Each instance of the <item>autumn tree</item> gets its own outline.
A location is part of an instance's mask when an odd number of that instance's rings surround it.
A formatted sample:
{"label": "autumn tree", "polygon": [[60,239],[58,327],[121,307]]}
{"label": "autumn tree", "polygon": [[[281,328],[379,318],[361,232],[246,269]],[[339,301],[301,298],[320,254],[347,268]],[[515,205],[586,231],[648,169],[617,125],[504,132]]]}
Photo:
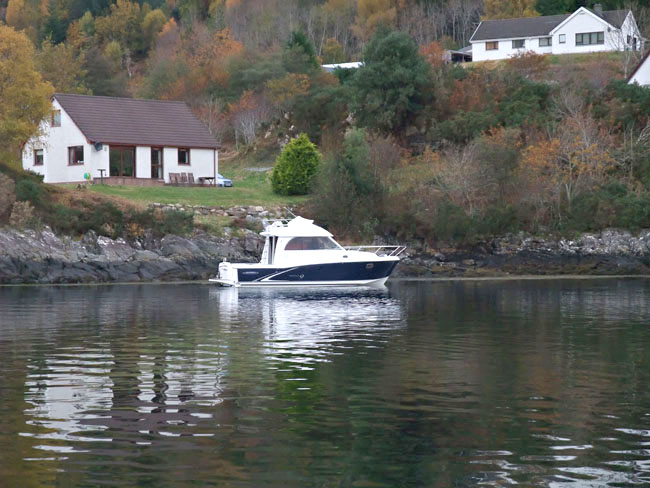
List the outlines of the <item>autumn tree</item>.
{"label": "autumn tree", "polygon": [[397,12],[391,0],[358,0],[357,5],[357,16],[355,20],[355,24],[351,27],[356,36],[363,40],[366,40],[373,36],[376,31],[380,26],[391,27],[396,16]]}
{"label": "autumn tree", "polygon": [[341,63],[345,61],[345,55],[343,47],[335,38],[328,38],[325,42],[322,49],[321,55],[323,63],[326,64]]}
{"label": "autumn tree", "polygon": [[549,196],[555,204],[559,213],[564,203],[569,214],[576,197],[603,182],[607,174],[614,168],[616,163],[609,148],[609,135],[604,128],[600,127],[581,102],[566,94],[559,102],[558,114],[563,116],[558,129],[552,136],[528,147],[524,153],[524,170],[537,184],[550,190]]}
{"label": "autumn tree", "polygon": [[531,17],[537,16],[540,14],[535,10],[536,0],[484,0],[484,11],[483,20]]}
{"label": "autumn tree", "polygon": [[245,143],[250,144],[254,143],[260,126],[269,119],[271,112],[270,106],[264,97],[251,91],[246,91],[236,103],[229,105],[229,111],[234,127],[237,144],[240,136],[243,136]]}
{"label": "autumn tree", "polygon": [[34,45],[38,44],[42,19],[48,16],[48,2],[43,2],[40,0],[9,0],[7,6],[5,17],[7,25],[16,29],[24,31]]}
{"label": "autumn tree", "polygon": [[41,49],[35,56],[36,65],[44,79],[52,84],[57,92],[72,93],[89,94],[89,90],[85,83],[85,76],[87,72],[85,68],[85,54],[76,50],[72,45],[64,43],[54,45],[50,39],[46,39],[43,43]]}
{"label": "autumn tree", "polygon": [[155,44],[156,39],[159,33],[161,32],[167,21],[167,18],[163,11],[159,9],[155,9],[145,15],[142,22],[142,31],[143,29],[144,40],[147,50],[151,49]]}
{"label": "autumn tree", "polygon": [[364,51],[363,64],[358,70],[352,82],[355,93],[352,108],[360,126],[375,128],[385,132],[394,131],[403,131],[421,110],[429,95],[428,90],[431,83],[430,67],[418,52],[418,48],[410,37],[404,33],[380,30],[373,38]]}
{"label": "autumn tree", "polygon": [[296,98],[306,94],[309,89],[310,85],[308,76],[303,74],[289,73],[286,77],[279,79],[268,80],[265,85],[267,97],[273,103],[280,109],[284,111],[290,111]]}
{"label": "autumn tree", "polygon": [[0,139],[3,143],[2,150],[12,157],[17,156],[20,145],[37,133],[39,125],[51,109],[50,98],[53,92],[52,86],[43,80],[41,76],[35,68],[33,60],[33,46],[25,34],[17,32],[11,28],[0,24]]}

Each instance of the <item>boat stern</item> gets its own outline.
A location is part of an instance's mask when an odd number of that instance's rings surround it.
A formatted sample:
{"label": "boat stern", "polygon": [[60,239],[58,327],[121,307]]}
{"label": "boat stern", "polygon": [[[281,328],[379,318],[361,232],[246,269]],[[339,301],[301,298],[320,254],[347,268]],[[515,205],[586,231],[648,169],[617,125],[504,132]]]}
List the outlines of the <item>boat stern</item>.
{"label": "boat stern", "polygon": [[218,270],[218,274],[217,278],[211,279],[208,281],[218,284],[222,286],[239,286],[238,275],[237,269],[233,265],[233,264],[224,260],[224,261],[219,264]]}

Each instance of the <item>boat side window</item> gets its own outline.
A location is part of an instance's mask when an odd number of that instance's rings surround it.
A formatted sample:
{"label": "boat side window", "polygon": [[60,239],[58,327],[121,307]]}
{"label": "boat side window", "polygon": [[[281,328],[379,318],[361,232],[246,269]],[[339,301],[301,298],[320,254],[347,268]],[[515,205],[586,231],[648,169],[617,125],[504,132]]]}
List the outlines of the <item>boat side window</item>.
{"label": "boat side window", "polygon": [[286,244],[285,250],[289,251],[300,250],[322,250],[339,249],[338,245],[333,240],[328,237],[318,236],[320,237],[294,237]]}

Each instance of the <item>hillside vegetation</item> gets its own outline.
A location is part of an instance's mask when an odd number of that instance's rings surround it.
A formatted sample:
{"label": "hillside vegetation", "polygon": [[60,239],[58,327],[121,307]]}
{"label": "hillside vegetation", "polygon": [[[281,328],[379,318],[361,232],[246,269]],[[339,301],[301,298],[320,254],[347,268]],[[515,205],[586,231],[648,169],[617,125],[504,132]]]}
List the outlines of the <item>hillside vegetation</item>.
{"label": "hillside vegetation", "polygon": [[[456,66],[443,63],[443,49],[464,46],[478,19],[572,12],[580,2],[548,0],[465,1],[367,0],[153,0],[145,3],[126,0],[0,0],[0,13],[8,25],[0,27],[0,49],[12,55],[0,56],[0,72],[8,72],[20,65],[20,76],[0,78],[0,134],[6,142],[4,162],[16,164],[19,145],[30,137],[47,111],[47,99],[54,91],[185,100],[235,158],[222,162],[221,171],[227,174],[231,161],[246,161],[247,166],[269,166],[268,156],[304,132],[323,158],[303,210],[337,231],[353,236],[381,233],[422,240],[471,242],[483,237],[517,231],[574,233],[614,226],[636,229],[650,226],[650,90],[625,84],[625,79],[641,52],[546,57],[526,54],[504,62]],[[364,60],[363,68],[329,74],[320,69],[320,63]],[[259,176],[261,203],[279,198],[270,194],[270,175]],[[647,4],[639,1],[633,10],[643,32],[647,31]],[[30,113],[20,112],[21,100],[34,100]],[[603,1],[603,9],[623,7],[623,2]]]}

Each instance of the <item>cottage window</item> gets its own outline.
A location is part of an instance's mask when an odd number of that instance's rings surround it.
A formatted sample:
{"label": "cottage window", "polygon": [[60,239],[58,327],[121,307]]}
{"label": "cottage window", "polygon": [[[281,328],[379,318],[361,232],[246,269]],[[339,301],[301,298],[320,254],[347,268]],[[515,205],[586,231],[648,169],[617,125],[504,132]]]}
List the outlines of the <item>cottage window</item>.
{"label": "cottage window", "polygon": [[34,166],[38,166],[43,165],[44,161],[44,150],[42,149],[34,149]]}
{"label": "cottage window", "polygon": [[111,146],[109,152],[109,176],[128,177],[136,177],[135,168],[136,159],[135,154],[135,147],[129,146]]}
{"label": "cottage window", "polygon": [[559,37],[559,43],[562,44],[566,43],[566,34],[560,34]]}
{"label": "cottage window", "polygon": [[69,165],[84,165],[84,146],[73,146],[68,148],[68,155]]}
{"label": "cottage window", "polygon": [[486,49],[487,51],[494,50],[498,50],[499,47],[497,46],[499,45],[498,41],[493,41],[489,42],[486,42]]}
{"label": "cottage window", "polygon": [[599,32],[583,33],[576,34],[576,46],[591,45],[600,45],[604,44],[604,31]]}
{"label": "cottage window", "polygon": [[539,39],[539,47],[547,47],[552,45],[552,37],[545,37]]}
{"label": "cottage window", "polygon": [[59,110],[53,110],[51,114],[51,126],[54,127],[60,127],[61,125],[61,111]]}
{"label": "cottage window", "polygon": [[186,165],[190,165],[190,149],[188,148],[179,148],[178,151],[178,164]]}
{"label": "cottage window", "polygon": [[515,49],[524,48],[525,42],[525,40],[523,39],[512,40],[512,48]]}

